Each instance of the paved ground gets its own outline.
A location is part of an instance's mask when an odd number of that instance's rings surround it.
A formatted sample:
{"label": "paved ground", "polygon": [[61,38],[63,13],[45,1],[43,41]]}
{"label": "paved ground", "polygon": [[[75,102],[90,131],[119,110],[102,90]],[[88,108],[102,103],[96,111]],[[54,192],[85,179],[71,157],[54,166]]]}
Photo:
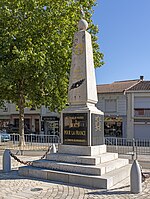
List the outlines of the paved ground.
{"label": "paved ground", "polygon": [[[150,178],[147,178],[145,182],[142,185],[142,189],[143,189],[142,193],[138,194],[131,194],[130,192],[129,179],[123,180],[125,181],[117,185],[109,190],[93,189],[85,187],[79,187],[74,185],[70,185],[63,183],[49,181],[32,178],[26,178],[18,175],[18,166],[22,166],[19,163],[12,159],[12,171],[8,173],[4,173],[2,170],[2,156],[0,156],[0,199],[101,199],[105,198],[110,199],[127,199],[125,198],[134,199],[150,199]],[[28,160],[37,159],[40,157],[36,157],[32,158],[28,156],[20,156],[18,157],[22,160]]]}

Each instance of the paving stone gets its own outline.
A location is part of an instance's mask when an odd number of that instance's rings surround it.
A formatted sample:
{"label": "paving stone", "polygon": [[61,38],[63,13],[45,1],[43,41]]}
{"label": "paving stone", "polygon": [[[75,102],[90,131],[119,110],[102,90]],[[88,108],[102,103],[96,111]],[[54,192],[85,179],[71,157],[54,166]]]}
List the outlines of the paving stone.
{"label": "paving stone", "polygon": [[[150,199],[150,178],[147,178],[145,182],[142,185],[142,193],[136,194],[131,194],[130,191],[129,181],[127,178],[124,182],[117,185],[108,190],[100,189],[91,189],[87,187],[80,187],[63,183],[44,180],[43,181],[39,179],[33,178],[26,178],[18,175],[16,164],[17,163],[13,162],[15,169],[8,173],[3,173],[5,172],[0,171],[0,199],[107,199]],[[41,188],[41,190],[36,192],[36,188]],[[24,160],[28,160],[28,157],[23,157]],[[35,189],[35,191],[31,191],[31,189]],[[0,164],[2,164],[1,160]],[[0,165],[1,169],[2,165]]]}

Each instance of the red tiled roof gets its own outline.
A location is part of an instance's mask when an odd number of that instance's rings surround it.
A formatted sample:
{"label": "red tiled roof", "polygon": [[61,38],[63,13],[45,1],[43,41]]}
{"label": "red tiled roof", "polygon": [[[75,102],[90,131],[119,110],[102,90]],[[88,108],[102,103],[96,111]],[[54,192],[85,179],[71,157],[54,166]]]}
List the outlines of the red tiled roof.
{"label": "red tiled roof", "polygon": [[131,91],[130,90],[134,91],[139,90],[137,91],[142,90],[149,90],[150,92],[150,81],[142,81],[140,82],[131,88],[127,90]]}
{"label": "red tiled roof", "polygon": [[114,82],[111,84],[107,84],[97,85],[97,93],[119,93],[123,92],[131,87],[135,85],[140,81],[142,80],[137,79],[139,80],[134,80],[118,81]]}

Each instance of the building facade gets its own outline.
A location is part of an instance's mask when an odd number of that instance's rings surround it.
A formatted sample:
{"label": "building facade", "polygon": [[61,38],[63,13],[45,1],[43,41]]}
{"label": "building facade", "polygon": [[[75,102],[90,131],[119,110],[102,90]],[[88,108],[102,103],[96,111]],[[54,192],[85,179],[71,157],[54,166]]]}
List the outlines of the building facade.
{"label": "building facade", "polygon": [[[15,104],[9,103],[5,103],[4,107],[0,109],[0,129],[6,128],[4,129],[10,128],[15,131],[15,128],[17,132],[18,131],[19,123],[19,113],[17,109]],[[40,109],[26,108],[25,107],[24,114],[24,120],[25,126],[28,131],[40,133],[41,123]]]}
{"label": "building facade", "polygon": [[[104,128],[105,136],[126,138],[131,139],[150,139],[150,81],[144,81],[142,75],[139,79],[135,80],[121,81],[114,82],[110,84],[97,85],[97,89],[98,99],[97,108],[104,112]],[[49,107],[41,106],[40,109],[29,108],[25,108],[25,125],[27,129],[38,134],[44,134],[48,135],[59,134],[60,130],[60,114],[50,111]],[[0,129],[7,129],[11,125],[14,129],[19,127],[19,113],[14,104],[10,103],[6,103],[3,108],[0,109]]]}
{"label": "building facade", "polygon": [[150,139],[150,81],[141,81],[136,85],[131,88],[126,92],[127,98],[127,137],[132,138],[134,137],[136,139]]}
{"label": "building facade", "polygon": [[[40,109],[30,108],[25,108],[24,113],[24,117],[25,131],[29,133],[44,134],[52,134],[55,132],[59,132],[59,114],[57,113],[50,112],[49,108],[47,107],[42,106]],[[19,112],[16,108],[16,105],[11,103],[5,103],[4,108],[3,106],[0,110],[0,129],[7,129],[11,132],[18,132],[19,124]]]}
{"label": "building facade", "polygon": [[98,100],[97,107],[103,111],[105,115],[105,119],[104,123],[105,129],[105,136],[115,137],[119,137],[133,139],[131,138],[140,139],[150,139],[150,81],[144,81],[142,75],[139,80],[135,80],[121,81],[115,82],[111,84],[97,85]]}

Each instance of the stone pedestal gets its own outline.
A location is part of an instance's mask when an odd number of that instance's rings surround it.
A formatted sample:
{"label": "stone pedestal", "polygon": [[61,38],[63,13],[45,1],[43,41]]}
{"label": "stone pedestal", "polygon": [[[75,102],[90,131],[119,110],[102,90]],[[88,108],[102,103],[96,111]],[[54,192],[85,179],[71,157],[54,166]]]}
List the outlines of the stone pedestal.
{"label": "stone pedestal", "polygon": [[93,105],[91,106],[76,106],[72,106],[62,111],[62,123],[61,136],[62,144],[67,145],[87,146],[92,146],[104,144],[104,118],[103,113],[99,110]]}
{"label": "stone pedestal", "polygon": [[58,153],[61,154],[79,155],[82,156],[96,156],[106,153],[106,145],[90,146],[82,146],[66,145],[60,145],[58,149]]}

